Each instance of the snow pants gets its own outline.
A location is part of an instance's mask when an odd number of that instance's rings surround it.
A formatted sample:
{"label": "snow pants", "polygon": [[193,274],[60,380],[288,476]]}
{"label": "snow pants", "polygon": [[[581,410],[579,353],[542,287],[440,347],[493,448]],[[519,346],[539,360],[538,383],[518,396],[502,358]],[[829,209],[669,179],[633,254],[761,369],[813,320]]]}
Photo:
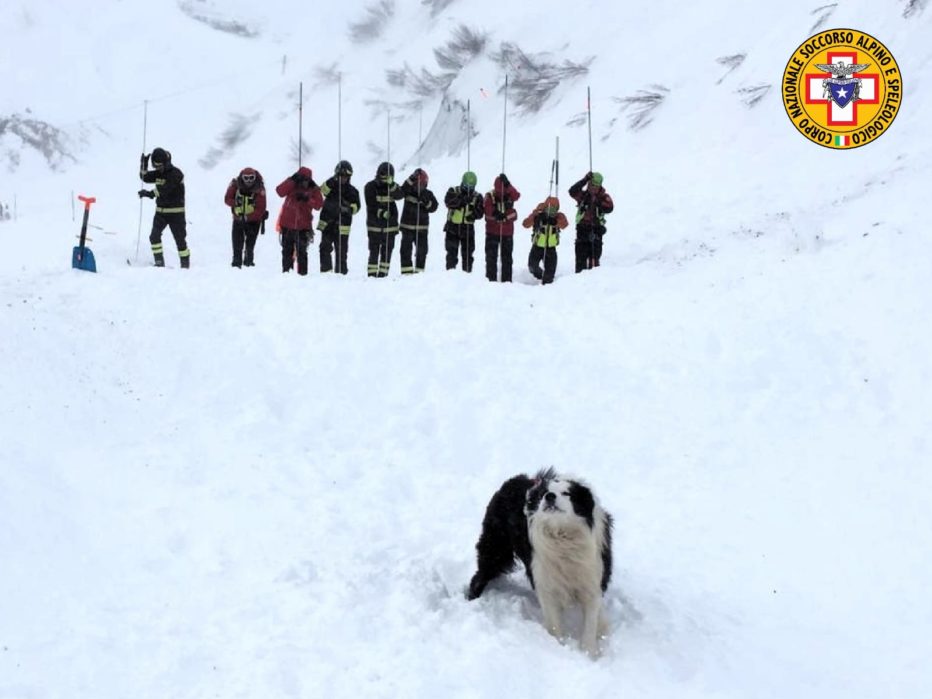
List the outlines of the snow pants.
{"label": "snow pants", "polygon": [[371,231],[368,233],[369,239],[369,256],[367,270],[367,276],[372,277],[387,277],[390,267],[390,262],[395,242],[396,232],[375,232]]}
{"label": "snow pants", "polygon": [[[409,274],[417,272],[424,272],[428,250],[428,231],[422,229],[416,230],[402,226],[401,231],[401,242],[400,247],[401,269],[402,274]],[[412,252],[415,257],[412,261]]]}
{"label": "snow pants", "polygon": [[236,267],[247,266],[254,266],[254,250],[261,223],[260,221],[251,222],[240,219],[234,219],[232,226],[232,266]]}
{"label": "snow pants", "polygon": [[[319,248],[320,268],[321,273],[335,270],[344,275],[348,273],[347,261],[348,243],[349,234],[340,233],[337,225],[331,225],[321,233],[321,240]],[[336,259],[334,261],[334,251]]]}
{"label": "snow pants", "polygon": [[297,260],[297,271],[299,275],[306,275],[308,271],[308,248],[312,238],[312,230],[298,230],[282,228],[281,233],[282,257],[282,270],[285,274],[293,269],[294,261]]}
{"label": "snow pants", "polygon": [[513,265],[513,236],[503,236],[487,234],[485,244],[486,278],[493,282],[498,281],[498,268],[499,248],[501,251],[501,282],[511,282]]}
{"label": "snow pants", "polygon": [[[557,266],[558,256],[556,247],[542,247],[537,245],[533,245],[529,254],[528,265],[531,274],[536,278],[541,280],[543,284],[548,284],[554,281]],[[543,263],[543,269],[541,269],[541,263]]]}
{"label": "snow pants", "polygon": [[471,272],[473,267],[475,247],[475,234],[471,225],[467,227],[463,226],[459,231],[454,230],[445,232],[446,266],[447,271],[457,267],[458,257],[461,257],[463,271]]}
{"label": "snow pants", "polygon": [[577,237],[575,243],[575,269],[576,273],[599,266],[603,247],[602,240],[604,232],[595,231],[583,229],[577,229]]}
{"label": "snow pants", "polygon": [[154,216],[151,233],[149,238],[155,265],[160,267],[164,266],[164,255],[162,241],[162,235],[165,228],[169,228],[175,241],[179,256],[181,268],[189,268],[190,254],[186,241],[186,221],[184,212],[164,213],[157,211]]}

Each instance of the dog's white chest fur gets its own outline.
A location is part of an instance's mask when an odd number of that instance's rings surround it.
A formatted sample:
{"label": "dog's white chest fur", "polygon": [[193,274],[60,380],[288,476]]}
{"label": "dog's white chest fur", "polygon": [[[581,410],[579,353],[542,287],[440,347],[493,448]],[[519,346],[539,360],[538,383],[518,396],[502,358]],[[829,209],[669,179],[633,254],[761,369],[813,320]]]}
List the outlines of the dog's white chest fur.
{"label": "dog's white chest fur", "polygon": [[602,563],[599,546],[593,531],[585,527],[560,524],[545,520],[533,522],[529,528],[529,535],[533,549],[532,572],[536,587],[545,589],[563,605],[582,600],[591,595],[601,595]]}
{"label": "dog's white chest fur", "polygon": [[583,612],[584,626],[581,642],[582,648],[592,656],[598,656],[598,636],[607,632],[607,626],[602,611],[602,591],[601,586],[604,564],[601,554],[604,534],[604,518],[598,515],[591,529],[576,517],[533,517],[529,522],[528,532],[533,550],[531,566],[536,593],[540,602],[545,624],[550,633],[558,637],[562,636],[562,613],[573,604],[579,604]]}

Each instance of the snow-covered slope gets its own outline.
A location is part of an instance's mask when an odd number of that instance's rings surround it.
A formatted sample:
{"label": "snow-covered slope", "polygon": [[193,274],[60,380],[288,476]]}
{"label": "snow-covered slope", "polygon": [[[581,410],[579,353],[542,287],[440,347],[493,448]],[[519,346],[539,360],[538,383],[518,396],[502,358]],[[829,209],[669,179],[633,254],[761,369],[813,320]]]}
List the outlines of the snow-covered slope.
{"label": "snow-covered slope", "polygon": [[[932,690],[926,650],[932,625],[929,443],[932,259],[923,203],[930,176],[929,12],[922,4],[846,2],[831,6],[655,3],[617,8],[604,3],[397,2],[392,16],[366,28],[366,6],[313,9],[296,2],[62,3],[6,3],[0,115],[25,114],[64,130],[74,162],[60,157],[56,170],[8,134],[2,137],[6,181],[0,201],[17,201],[17,220],[0,223],[0,697],[332,697],[367,696],[924,697]],[[384,154],[390,104],[392,160],[413,167],[420,134],[443,133],[432,154],[459,144],[435,94],[405,108],[417,95],[387,81],[386,70],[441,73],[434,56],[463,25],[488,39],[450,83],[446,99],[469,103],[475,126],[469,156],[484,188],[501,169],[503,46],[588,65],[588,74],[561,83],[536,113],[509,112],[506,169],[523,194],[521,213],[546,194],[555,137],[560,136],[562,191],[589,163],[584,110],[587,85],[592,87],[594,163],[617,202],[601,270],[573,276],[571,246],[564,242],[556,285],[489,285],[481,276],[442,272],[440,222],[433,228],[426,275],[366,280],[362,221],[354,227],[347,278],[291,275],[277,272],[275,236],[260,238],[254,270],[230,270],[228,216],[221,200],[227,181],[248,163],[276,182],[294,170],[298,82],[305,82],[304,133],[313,170],[328,173],[338,158],[336,69],[342,72],[342,155],[353,161],[361,185]],[[471,604],[463,598],[485,504],[502,479],[549,464],[587,478],[617,521],[616,573],[606,598],[613,631],[596,663],[545,634],[534,595],[518,573]],[[816,147],[795,133],[780,104],[779,81],[788,56],[826,12],[825,26],[854,26],[878,36],[895,52],[906,82],[903,108],[890,132],[867,147],[842,153]],[[192,271],[131,267],[139,221],[136,172],[145,100],[149,100],[146,145],[170,147],[188,182]],[[72,191],[99,197],[91,215],[99,274],[71,271]],[[656,84],[668,90],[648,127],[633,132],[616,100]],[[436,192],[457,181],[466,166],[466,151],[425,160]],[[233,137],[242,115],[255,126],[234,148],[220,147]],[[752,109],[737,89],[772,84]],[[731,73],[716,59],[742,53],[747,58]],[[519,234],[515,258],[521,270],[529,241]]]}

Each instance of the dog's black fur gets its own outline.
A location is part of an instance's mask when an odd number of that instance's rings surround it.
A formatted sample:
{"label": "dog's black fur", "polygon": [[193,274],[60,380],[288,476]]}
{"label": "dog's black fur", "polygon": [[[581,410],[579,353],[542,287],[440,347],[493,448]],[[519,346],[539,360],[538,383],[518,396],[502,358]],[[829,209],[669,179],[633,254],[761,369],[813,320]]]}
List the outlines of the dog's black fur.
{"label": "dog's black fur", "polygon": [[[482,533],[476,545],[478,568],[469,585],[467,596],[469,600],[477,599],[492,580],[513,570],[517,559],[523,563],[530,585],[534,587],[532,568],[533,549],[528,532],[528,513],[536,512],[551,481],[558,477],[553,468],[538,471],[535,479],[525,475],[517,475],[504,482],[488,504],[482,525]],[[594,525],[595,499],[590,489],[582,483],[570,480],[570,497],[575,514],[586,521],[591,530]],[[611,516],[605,513],[606,524],[601,555],[603,566],[601,588],[603,592],[607,589],[612,571],[611,534]]]}

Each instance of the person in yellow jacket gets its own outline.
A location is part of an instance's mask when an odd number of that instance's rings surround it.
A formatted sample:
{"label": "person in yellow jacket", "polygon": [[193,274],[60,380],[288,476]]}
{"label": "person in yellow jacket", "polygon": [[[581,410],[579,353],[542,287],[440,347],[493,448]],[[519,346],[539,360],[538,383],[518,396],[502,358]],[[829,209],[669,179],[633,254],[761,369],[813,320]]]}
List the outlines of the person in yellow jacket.
{"label": "person in yellow jacket", "polygon": [[445,228],[446,270],[456,269],[457,258],[461,257],[463,271],[472,272],[475,248],[475,221],[484,217],[483,195],[476,191],[477,175],[471,171],[467,171],[463,175],[459,186],[449,188],[443,200],[448,210]]}
{"label": "person in yellow jacket", "polygon": [[538,205],[524,220],[522,225],[526,228],[532,228],[532,245],[528,260],[528,267],[532,275],[544,284],[552,283],[555,277],[558,259],[557,252],[560,236],[560,231],[566,228],[569,224],[565,215],[559,211],[560,203],[557,197],[550,196]]}

